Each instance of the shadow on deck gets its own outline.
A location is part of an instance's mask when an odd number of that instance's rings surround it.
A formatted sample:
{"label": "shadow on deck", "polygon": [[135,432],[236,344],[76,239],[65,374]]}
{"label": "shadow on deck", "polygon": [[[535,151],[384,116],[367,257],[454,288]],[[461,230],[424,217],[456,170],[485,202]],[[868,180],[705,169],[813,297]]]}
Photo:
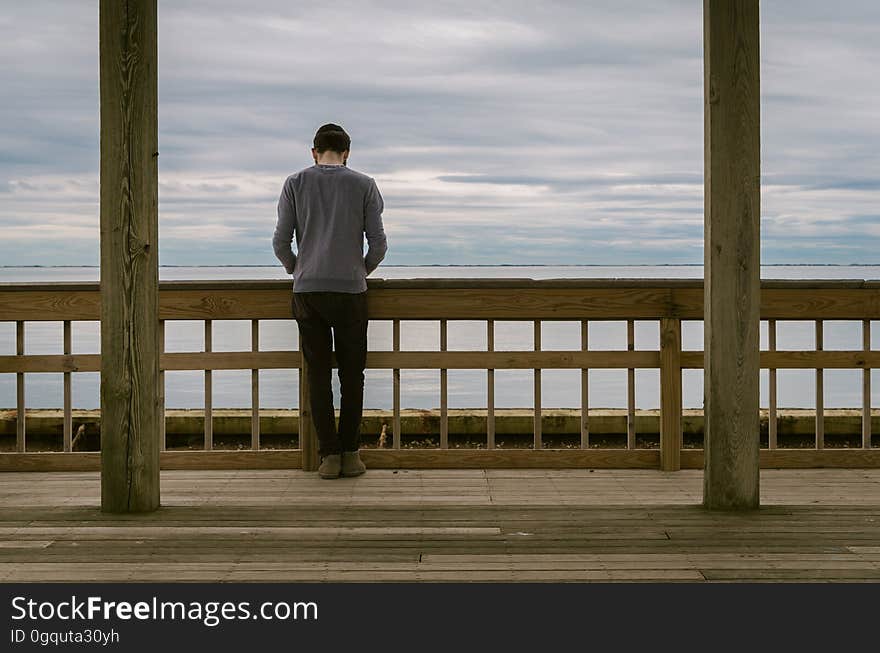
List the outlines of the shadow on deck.
{"label": "shadow on deck", "polygon": [[712,513],[701,508],[702,472],[689,470],[668,474],[651,470],[371,470],[360,478],[329,481],[299,470],[171,471],[162,472],[163,507],[153,514],[113,516],[100,513],[98,473],[0,473],[0,582],[39,581],[619,581],[793,581],[797,580],[880,581],[880,470],[763,470],[761,510],[747,513]]}

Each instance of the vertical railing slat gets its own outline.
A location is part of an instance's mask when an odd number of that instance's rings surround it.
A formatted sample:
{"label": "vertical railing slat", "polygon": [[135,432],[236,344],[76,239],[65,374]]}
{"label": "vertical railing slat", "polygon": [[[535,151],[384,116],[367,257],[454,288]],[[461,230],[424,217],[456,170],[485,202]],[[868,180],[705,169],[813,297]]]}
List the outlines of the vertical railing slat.
{"label": "vertical railing slat", "polygon": [[[815,428],[816,433],[815,442],[816,449],[824,449],[824,371],[822,368],[816,368],[816,405]],[[823,351],[823,320],[820,319],[815,321],[816,337],[816,351]]]}
{"label": "vertical railing slat", "polygon": [[[867,367],[863,369],[862,406],[862,447],[869,450],[872,446],[871,384],[871,369]],[[865,319],[862,323],[863,349],[866,353],[870,351],[871,347],[871,320]]]}
{"label": "vertical railing slat", "polygon": [[[16,403],[17,407],[16,432],[16,452],[24,452],[26,449],[26,421],[25,398],[25,380],[23,371],[16,373]],[[23,357],[25,348],[25,322],[20,320],[16,322],[16,354]]]}
{"label": "vertical railing slat", "polygon": [[[393,368],[393,421],[392,425],[393,439],[393,448],[396,450],[401,448],[401,429],[400,406],[400,368]],[[392,338],[392,348],[394,352],[400,352],[400,319],[394,319],[392,325],[393,329]]]}
{"label": "vertical railing slat", "polygon": [[[635,448],[636,441],[635,420],[635,370],[632,368],[627,368],[627,448],[631,450]],[[627,351],[634,351],[634,320],[627,320]]]}
{"label": "vertical railing slat", "polygon": [[[769,395],[768,418],[768,448],[774,451],[777,447],[777,370],[774,368],[770,368],[768,381],[769,385],[768,391]],[[771,352],[776,351],[777,343],[777,339],[776,320],[771,318],[768,322],[768,350]]]}
{"label": "vertical railing slat", "polygon": [[[581,443],[580,445],[582,449],[589,448],[589,389],[588,384],[589,370],[585,368],[581,370],[581,418],[580,423]],[[589,343],[588,338],[588,321],[584,320],[581,323],[581,351],[587,351]]]}
{"label": "vertical railing slat", "polygon": [[[252,404],[251,415],[251,449],[257,451],[260,447],[260,418],[259,405],[260,401],[259,396],[259,369],[255,368],[251,370],[251,400]],[[251,322],[251,349],[254,353],[259,351],[259,319],[252,319]]]}
{"label": "vertical railing slat", "polygon": [[[213,449],[213,426],[212,403],[212,371],[207,368],[204,372],[204,445],[205,450],[209,451]],[[206,319],[204,322],[204,352],[212,352],[212,320]]]}
{"label": "vertical railing slat", "polygon": [[[440,449],[448,449],[448,388],[447,369],[440,369]],[[440,351],[443,352],[447,351],[447,319],[440,319]]]}
{"label": "vertical railing slat", "polygon": [[661,470],[666,471],[676,471],[680,469],[680,460],[682,444],[682,384],[681,361],[681,320],[677,318],[661,318],[660,323],[660,362],[661,418],[660,435]]}
{"label": "vertical railing slat", "polygon": [[[534,428],[534,441],[533,446],[536,451],[543,447],[542,442],[542,407],[541,396],[542,392],[541,387],[541,369],[534,369],[534,416],[533,420]],[[534,351],[538,352],[541,351],[541,320],[534,320]]]}
{"label": "vertical railing slat", "polygon": [[[63,452],[70,452],[72,447],[72,400],[71,373],[69,371],[63,373]],[[72,354],[71,321],[66,319],[63,323],[63,354],[68,355]]]}
{"label": "vertical railing slat", "polygon": [[162,356],[165,352],[165,320],[159,320],[158,348],[160,359],[160,367],[158,376],[159,422],[159,437],[160,451],[165,451],[167,446],[166,439],[166,416],[165,377],[165,371],[161,363]]}
{"label": "vertical railing slat", "polygon": [[[487,369],[487,449],[495,449],[495,369]],[[491,319],[487,321],[487,351],[491,352],[494,351],[494,320]]]}

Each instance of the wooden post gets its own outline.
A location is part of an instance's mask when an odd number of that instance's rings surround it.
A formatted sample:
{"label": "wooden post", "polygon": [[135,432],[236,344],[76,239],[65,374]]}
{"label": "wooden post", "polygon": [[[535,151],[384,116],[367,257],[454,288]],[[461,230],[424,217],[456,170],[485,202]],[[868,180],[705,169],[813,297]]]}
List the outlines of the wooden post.
{"label": "wooden post", "polygon": [[660,437],[661,471],[680,471],[680,453],[682,445],[682,383],[681,360],[681,320],[677,318],[662,318],[660,322],[660,378],[661,412]]}
{"label": "wooden post", "polygon": [[705,451],[704,506],[711,509],[751,509],[759,506],[759,319],[760,297],[760,181],[759,0],[704,0],[704,34],[705,280],[704,314],[705,324]]}
{"label": "wooden post", "polygon": [[157,152],[157,16],[155,0],[100,0],[100,272],[101,306],[101,476],[102,510],[109,512],[136,512],[156,510],[160,502],[159,473],[159,408]]}

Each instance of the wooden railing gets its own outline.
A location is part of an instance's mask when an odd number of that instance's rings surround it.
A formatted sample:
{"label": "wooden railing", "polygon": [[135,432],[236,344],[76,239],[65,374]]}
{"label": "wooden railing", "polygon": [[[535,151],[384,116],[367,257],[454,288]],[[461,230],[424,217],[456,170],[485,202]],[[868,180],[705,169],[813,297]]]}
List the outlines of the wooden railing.
{"label": "wooden railing", "polygon": [[[364,459],[373,467],[659,467],[665,470],[702,467],[702,450],[681,449],[682,369],[700,369],[704,363],[701,351],[681,351],[681,320],[702,320],[703,290],[700,280],[596,279],[435,279],[389,280],[369,280],[369,312],[371,320],[392,320],[392,351],[369,351],[367,368],[393,370],[392,435],[391,448],[363,450]],[[160,376],[170,370],[203,370],[205,387],[205,452],[162,451],[162,467],[300,467],[313,471],[317,465],[316,443],[308,408],[308,390],[300,351],[259,351],[259,320],[292,319],[290,281],[168,281],[160,283],[159,318],[163,344],[165,320],[204,320],[205,352],[160,352]],[[769,325],[769,349],[761,352],[761,367],[769,370],[769,448],[762,451],[762,466],[878,466],[880,457],[871,447],[871,368],[880,367],[880,352],[871,348],[870,321],[880,319],[880,281],[766,281],[762,284],[761,316]],[[71,373],[101,371],[100,354],[71,354],[71,321],[100,319],[100,295],[98,283],[21,283],[0,285],[0,321],[16,321],[16,354],[0,356],[0,373],[17,373],[17,416],[25,415],[24,374],[47,372],[64,373],[64,454],[27,453],[25,418],[17,419],[16,453],[0,454],[0,469],[93,469],[98,467],[98,454],[71,452]],[[261,450],[258,369],[298,368],[300,376],[300,450]],[[213,451],[211,390],[212,370],[252,369],[251,452]],[[401,447],[400,370],[428,368],[440,371],[440,449],[422,450]],[[814,369],[816,373],[816,441],[812,450],[777,448],[776,369]],[[823,368],[863,369],[862,449],[824,449]],[[542,439],[541,371],[545,369],[581,369],[581,436],[579,449],[546,449]],[[534,370],[534,440],[532,449],[500,449],[495,446],[495,369]],[[627,449],[590,448],[587,370],[596,368],[627,369]],[[449,369],[479,369],[487,372],[487,428],[485,449],[449,448],[447,374]],[[635,369],[660,369],[660,450],[635,448]],[[64,354],[24,355],[26,321],[63,321]],[[484,351],[448,351],[447,326],[449,320],[485,320],[488,349]],[[400,351],[401,320],[436,320],[440,326],[439,351]],[[213,320],[251,320],[251,350],[212,352]],[[816,323],[816,347],[812,350],[786,351],[776,349],[776,325],[781,320],[810,320]],[[863,328],[861,349],[829,352],[822,348],[824,320],[859,320]],[[528,351],[495,351],[495,321],[532,321],[535,347]],[[627,349],[615,351],[589,349],[588,323],[597,319],[627,322]],[[581,337],[580,349],[546,351],[541,348],[541,324],[545,321],[579,321]],[[659,321],[660,349],[636,350],[634,346],[635,320]],[[160,383],[163,405],[164,382]]]}

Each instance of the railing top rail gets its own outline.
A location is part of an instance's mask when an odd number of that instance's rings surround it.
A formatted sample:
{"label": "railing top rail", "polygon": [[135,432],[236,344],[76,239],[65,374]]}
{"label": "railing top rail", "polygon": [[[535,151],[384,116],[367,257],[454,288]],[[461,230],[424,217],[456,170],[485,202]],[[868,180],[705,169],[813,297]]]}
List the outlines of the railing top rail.
{"label": "railing top rail", "polygon": [[[369,279],[371,319],[536,320],[603,320],[675,318],[702,319],[704,295],[702,279],[577,279],[428,278],[420,279]],[[291,280],[216,279],[163,281],[159,285],[159,319],[291,319]],[[850,280],[796,280],[770,279],[763,281],[761,293],[761,314],[764,319],[880,319],[880,281]],[[0,321],[27,320],[100,320],[101,295],[99,282],[22,282],[0,285]]]}
{"label": "railing top rail", "polygon": [[[661,278],[560,278],[542,279],[520,278],[421,278],[399,279],[370,278],[367,283],[370,289],[532,289],[660,288],[691,289],[703,287],[703,279]],[[160,290],[268,290],[291,289],[291,279],[216,279],[212,280],[164,280],[159,282]],[[848,279],[762,279],[761,288],[802,290],[819,289],[880,289],[880,280]],[[97,292],[100,288],[100,282],[65,281],[40,282],[0,282],[0,292],[28,291],[33,292],[59,291]]]}

